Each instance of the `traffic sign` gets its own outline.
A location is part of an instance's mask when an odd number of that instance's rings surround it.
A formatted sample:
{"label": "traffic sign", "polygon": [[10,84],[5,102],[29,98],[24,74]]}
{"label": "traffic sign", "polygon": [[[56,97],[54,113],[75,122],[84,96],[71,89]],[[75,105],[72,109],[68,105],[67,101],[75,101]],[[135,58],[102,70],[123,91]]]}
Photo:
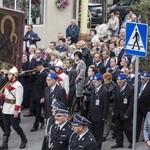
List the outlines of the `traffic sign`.
{"label": "traffic sign", "polygon": [[138,23],[134,23],[130,22],[126,24],[126,34],[125,49],[125,53],[132,55],[140,56],[142,57],[146,57],[147,55],[147,48],[148,32],[148,25],[146,24]]}

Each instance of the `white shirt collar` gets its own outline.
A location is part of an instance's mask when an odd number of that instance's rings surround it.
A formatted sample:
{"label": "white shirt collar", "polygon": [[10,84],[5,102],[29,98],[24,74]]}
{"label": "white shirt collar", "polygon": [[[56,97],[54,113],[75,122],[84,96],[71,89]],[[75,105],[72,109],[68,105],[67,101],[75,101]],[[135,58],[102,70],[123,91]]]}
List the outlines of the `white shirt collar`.
{"label": "white shirt collar", "polygon": [[121,89],[122,92],[125,88],[127,84],[126,82],[125,84]]}
{"label": "white shirt collar", "polygon": [[100,91],[98,90],[102,87],[102,83],[100,86],[95,89],[98,91]]}
{"label": "white shirt collar", "polygon": [[66,122],[60,125],[59,124],[60,131],[62,129],[67,122],[66,120]]}
{"label": "white shirt collar", "polygon": [[90,130],[86,129],[88,130],[86,131],[80,135],[79,134],[79,139],[77,140],[79,140]]}

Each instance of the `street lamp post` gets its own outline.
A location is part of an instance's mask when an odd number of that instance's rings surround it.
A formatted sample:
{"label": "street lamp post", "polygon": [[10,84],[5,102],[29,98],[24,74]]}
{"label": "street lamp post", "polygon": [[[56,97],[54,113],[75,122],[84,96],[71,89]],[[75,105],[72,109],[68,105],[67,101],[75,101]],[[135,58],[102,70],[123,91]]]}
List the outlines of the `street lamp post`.
{"label": "street lamp post", "polygon": [[102,22],[105,23],[107,22],[107,1],[106,0],[102,0]]}

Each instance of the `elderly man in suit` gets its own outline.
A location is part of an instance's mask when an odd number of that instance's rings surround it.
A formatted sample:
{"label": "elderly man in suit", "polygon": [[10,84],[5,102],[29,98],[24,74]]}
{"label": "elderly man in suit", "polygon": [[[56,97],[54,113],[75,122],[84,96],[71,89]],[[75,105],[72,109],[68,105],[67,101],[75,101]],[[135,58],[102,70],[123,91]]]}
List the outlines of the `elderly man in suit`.
{"label": "elderly man in suit", "polygon": [[58,85],[57,81],[58,77],[55,73],[49,72],[46,78],[46,82],[48,87],[45,88],[44,98],[40,101],[43,103],[44,103],[45,109],[45,118],[47,119],[52,115],[51,112],[51,107],[50,107],[52,103],[52,100],[55,99],[53,98],[58,99],[66,105],[67,103],[66,93],[64,88],[59,85]]}
{"label": "elderly man in suit", "polygon": [[115,130],[116,140],[116,144],[113,146],[111,146],[112,149],[115,148],[123,147],[123,133],[124,131],[126,135],[128,140],[130,143],[128,147],[129,148],[131,149],[132,147],[132,121],[133,107],[134,91],[133,87],[129,84],[128,84],[126,80],[127,76],[128,75],[120,73],[117,78],[117,81],[118,87],[116,87],[116,94],[113,108],[112,115],[114,116]]}
{"label": "elderly man in suit", "polygon": [[138,106],[137,121],[137,142],[139,139],[140,133],[143,120],[146,116],[147,112],[150,111],[150,80],[149,82],[150,77],[150,73],[148,72],[143,72],[140,77],[140,81],[141,81],[139,85],[139,89],[138,102]]}
{"label": "elderly man in suit", "polygon": [[106,88],[102,83],[102,74],[98,73],[96,73],[93,77],[92,81],[93,81],[94,88],[93,88],[91,96],[90,109],[90,113],[89,115],[91,123],[91,130],[98,144],[98,148],[101,149],[103,138],[104,124],[107,118],[109,107],[109,94],[107,89]]}

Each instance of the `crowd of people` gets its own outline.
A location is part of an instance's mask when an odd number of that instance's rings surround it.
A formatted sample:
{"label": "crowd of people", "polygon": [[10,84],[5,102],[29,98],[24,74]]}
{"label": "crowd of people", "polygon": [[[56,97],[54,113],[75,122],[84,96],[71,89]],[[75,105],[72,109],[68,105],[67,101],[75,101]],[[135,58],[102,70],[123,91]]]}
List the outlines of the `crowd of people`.
{"label": "crowd of people", "polygon": [[[33,26],[28,24],[28,30],[24,37],[26,44],[26,49],[23,54],[22,59],[22,69],[21,76],[18,76],[18,71],[16,66],[9,70],[7,74],[2,79],[2,81],[7,80],[4,90],[0,95],[1,104],[0,108],[2,112],[2,118],[0,115],[0,124],[3,131],[4,131],[2,144],[0,149],[8,149],[8,140],[11,132],[10,127],[11,125],[21,138],[20,148],[25,148],[28,141],[20,125],[20,114],[21,108],[29,108],[29,112],[23,117],[35,116],[35,121],[30,131],[34,132],[43,127],[46,119],[45,135],[41,147],[42,150],[80,150],[102,150],[102,142],[107,141],[107,137],[111,131],[117,143],[111,146],[112,149],[123,147],[125,133],[129,144],[128,148],[132,149],[132,134],[134,91],[134,82],[135,56],[129,55],[125,53],[125,44],[126,22],[136,22],[137,18],[133,11],[129,11],[124,22],[120,24],[118,12],[112,12],[108,24],[108,29],[111,33],[109,37],[99,38],[95,29],[91,29],[90,33],[85,40],[78,40],[80,28],[76,23],[75,19],[71,19],[71,24],[66,28],[66,37],[62,33],[58,33],[58,41],[50,41],[49,48],[44,48],[43,46],[37,47],[36,42],[40,41],[38,34],[33,31]],[[137,135],[136,140],[138,143],[142,125],[142,121],[146,118],[146,114],[150,111],[150,104],[149,100],[150,92],[150,74],[147,70],[143,70],[139,75],[137,126]],[[148,120],[147,118],[144,127],[144,132],[145,142],[150,146],[150,138],[147,133]]]}

